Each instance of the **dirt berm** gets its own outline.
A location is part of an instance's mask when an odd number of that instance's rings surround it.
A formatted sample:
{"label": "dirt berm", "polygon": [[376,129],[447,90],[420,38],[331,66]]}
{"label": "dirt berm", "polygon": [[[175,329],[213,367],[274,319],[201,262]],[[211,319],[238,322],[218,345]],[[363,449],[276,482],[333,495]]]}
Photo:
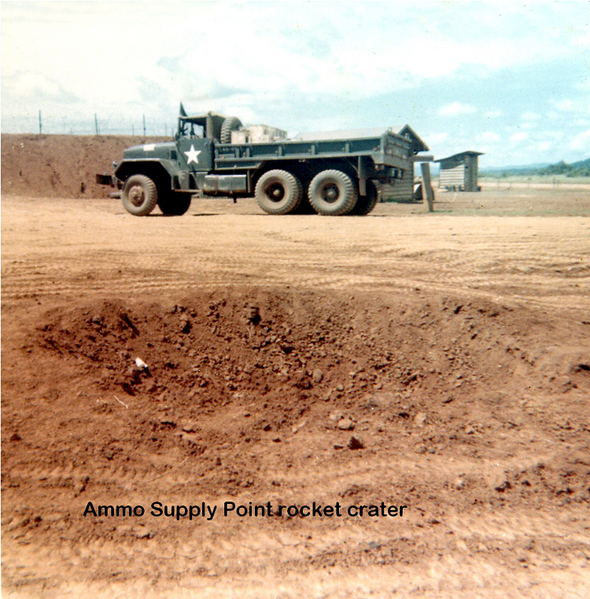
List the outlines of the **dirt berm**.
{"label": "dirt berm", "polygon": [[119,136],[98,135],[90,136],[15,134],[2,134],[2,194],[9,194],[39,197],[94,198],[107,197],[112,189],[96,184],[94,175],[106,173],[111,174],[113,170],[112,163],[121,159],[124,150],[133,145],[163,141],[168,138],[161,137]]}

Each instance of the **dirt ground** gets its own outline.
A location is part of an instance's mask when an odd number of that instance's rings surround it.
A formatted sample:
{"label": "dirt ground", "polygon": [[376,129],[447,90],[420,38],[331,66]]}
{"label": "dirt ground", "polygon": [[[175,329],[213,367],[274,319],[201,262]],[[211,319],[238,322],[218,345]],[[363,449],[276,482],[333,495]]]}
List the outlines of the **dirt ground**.
{"label": "dirt ground", "polygon": [[[368,217],[267,216],[250,200],[195,200],[184,217],[132,217],[102,189],[77,199],[78,179],[70,192],[53,198],[50,178],[35,182],[29,195],[5,189],[22,169],[32,173],[40,152],[10,153],[2,136],[2,597],[258,598],[262,599],[384,597],[456,598],[587,597],[590,584],[590,299],[590,190],[488,190],[475,194],[438,193],[434,215],[413,204],[380,204]],[[47,147],[43,164],[65,180],[58,151]]]}

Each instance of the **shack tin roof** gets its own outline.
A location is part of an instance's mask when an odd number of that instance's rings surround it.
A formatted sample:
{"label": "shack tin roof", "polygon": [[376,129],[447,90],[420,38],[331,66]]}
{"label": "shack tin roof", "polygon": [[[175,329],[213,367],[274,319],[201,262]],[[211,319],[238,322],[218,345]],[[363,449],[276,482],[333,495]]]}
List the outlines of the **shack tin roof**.
{"label": "shack tin roof", "polygon": [[345,139],[357,139],[379,137],[388,132],[409,138],[413,143],[415,152],[428,151],[428,147],[413,130],[408,124],[400,127],[361,129],[331,131],[311,132],[299,133],[292,139],[306,141],[315,141],[313,140],[323,141]]}
{"label": "shack tin roof", "polygon": [[458,161],[464,156],[477,156],[482,155],[485,153],[468,150],[468,151],[461,152],[447,157],[436,160],[434,162],[454,161]]}

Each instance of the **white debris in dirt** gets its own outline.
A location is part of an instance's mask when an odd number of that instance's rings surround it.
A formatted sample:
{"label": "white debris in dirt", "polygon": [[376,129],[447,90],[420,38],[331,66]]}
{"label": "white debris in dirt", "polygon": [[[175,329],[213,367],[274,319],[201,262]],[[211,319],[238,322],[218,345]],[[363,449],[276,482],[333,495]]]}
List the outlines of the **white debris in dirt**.
{"label": "white debris in dirt", "polygon": [[147,364],[139,357],[136,357],[135,362],[136,365],[138,369],[143,370],[147,370],[148,368]]}

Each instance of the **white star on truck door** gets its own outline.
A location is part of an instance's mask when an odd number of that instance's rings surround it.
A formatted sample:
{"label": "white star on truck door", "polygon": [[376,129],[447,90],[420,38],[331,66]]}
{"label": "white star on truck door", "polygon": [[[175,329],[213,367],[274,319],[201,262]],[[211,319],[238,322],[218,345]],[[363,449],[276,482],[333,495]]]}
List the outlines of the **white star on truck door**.
{"label": "white star on truck door", "polygon": [[197,151],[195,150],[193,145],[191,143],[191,147],[189,151],[185,152],[184,152],[187,156],[187,164],[191,164],[189,163],[194,162],[198,165],[198,157],[201,152],[202,151]]}

